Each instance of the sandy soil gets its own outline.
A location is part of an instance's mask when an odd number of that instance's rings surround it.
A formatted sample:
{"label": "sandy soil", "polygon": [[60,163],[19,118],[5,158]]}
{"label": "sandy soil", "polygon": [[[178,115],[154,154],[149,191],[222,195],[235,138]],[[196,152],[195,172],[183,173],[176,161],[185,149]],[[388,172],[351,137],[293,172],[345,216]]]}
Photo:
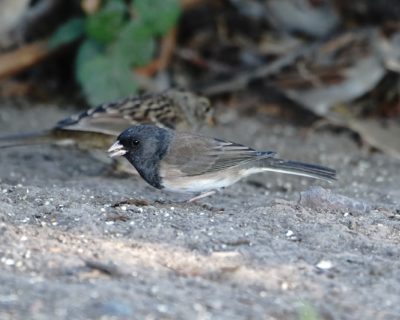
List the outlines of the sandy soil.
{"label": "sandy soil", "polygon": [[[271,173],[249,178],[197,204],[170,203],[171,195],[152,189],[137,177],[110,175],[107,165],[96,160],[89,154],[71,147],[35,146],[0,150],[0,319],[283,319],[315,319],[311,313],[316,313],[319,319],[400,319],[400,162],[385,155],[363,152],[348,135],[323,132],[311,133],[304,139],[304,130],[287,124],[272,122],[265,119],[238,119],[234,115],[231,120],[208,134],[251,145],[260,149],[277,150],[283,157],[320,163],[336,168],[339,172],[339,181],[331,185],[317,181]],[[54,107],[28,106],[20,110],[12,102],[0,104],[0,133],[39,128],[69,114],[71,110],[60,110]],[[304,201],[299,202],[301,192],[308,191],[312,185],[332,190],[329,198],[307,206]],[[340,195],[348,197],[345,204],[338,205],[333,201]],[[363,210],[348,204],[356,200],[365,205]],[[117,203],[131,198],[130,203],[113,207]]]}

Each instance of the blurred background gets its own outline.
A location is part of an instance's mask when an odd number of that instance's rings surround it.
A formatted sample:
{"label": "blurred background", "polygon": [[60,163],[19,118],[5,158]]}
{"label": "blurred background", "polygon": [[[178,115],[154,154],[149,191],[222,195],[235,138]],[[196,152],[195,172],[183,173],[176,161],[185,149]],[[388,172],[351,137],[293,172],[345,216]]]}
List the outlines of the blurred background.
{"label": "blurred background", "polygon": [[229,109],[243,115],[284,119],[316,130],[322,126],[337,130],[349,130],[360,141],[375,149],[400,158],[400,2],[396,0],[134,0],[0,0],[0,99],[21,99],[29,101],[55,101],[62,106],[63,102],[72,103],[82,109],[129,95],[175,87],[187,89],[209,96],[222,119]]}

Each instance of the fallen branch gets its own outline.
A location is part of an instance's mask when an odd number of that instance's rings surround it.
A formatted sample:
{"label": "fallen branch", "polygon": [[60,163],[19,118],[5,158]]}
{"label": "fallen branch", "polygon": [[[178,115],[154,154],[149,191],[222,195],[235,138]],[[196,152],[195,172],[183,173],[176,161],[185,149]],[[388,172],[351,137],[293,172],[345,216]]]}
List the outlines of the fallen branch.
{"label": "fallen branch", "polygon": [[144,76],[148,77],[152,76],[158,72],[162,71],[167,68],[173,56],[176,45],[177,35],[177,31],[175,27],[169,31],[161,41],[161,48],[159,57],[146,66],[140,67],[135,69],[136,72]]}
{"label": "fallen branch", "polygon": [[0,54],[0,80],[1,80],[14,75],[34,65],[48,57],[50,53],[50,51],[47,45],[47,41],[39,41],[32,43],[16,49],[16,50]]}
{"label": "fallen branch", "polygon": [[207,0],[180,0],[181,5],[184,10],[188,10],[205,3],[209,1]]}
{"label": "fallen branch", "polygon": [[265,78],[280,72],[283,68],[293,64],[298,59],[309,55],[317,49],[320,45],[320,43],[314,43],[300,46],[297,50],[295,49],[287,54],[279,58],[271,63],[248,72],[242,73],[238,75],[232,79],[225,82],[220,83],[208,86],[199,91],[209,96],[245,89],[248,86],[249,82],[254,80],[259,79]]}

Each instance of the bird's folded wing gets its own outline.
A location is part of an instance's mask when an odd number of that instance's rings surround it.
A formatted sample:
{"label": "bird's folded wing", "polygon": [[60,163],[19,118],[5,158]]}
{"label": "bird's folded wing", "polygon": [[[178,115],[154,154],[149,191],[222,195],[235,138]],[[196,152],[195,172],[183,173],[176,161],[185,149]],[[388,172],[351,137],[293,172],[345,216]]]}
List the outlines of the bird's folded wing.
{"label": "bird's folded wing", "polygon": [[138,97],[130,97],[111,103],[107,103],[90,109],[86,111],[69,117],[57,123],[56,128],[65,130],[86,131],[102,133],[109,135],[118,136],[124,130],[130,126],[140,123],[152,123],[158,125],[162,123],[168,126],[167,119],[174,120],[172,116],[166,113],[172,108],[166,108],[166,105],[170,105],[174,102],[161,95],[147,95]]}
{"label": "bird's folded wing", "polygon": [[276,154],[273,152],[260,152],[242,145],[226,141],[199,136],[186,134],[180,134],[175,137],[169,151],[167,156],[162,161],[170,168],[170,172],[177,176],[193,176],[216,172],[231,168],[240,165],[262,158],[272,157]]}

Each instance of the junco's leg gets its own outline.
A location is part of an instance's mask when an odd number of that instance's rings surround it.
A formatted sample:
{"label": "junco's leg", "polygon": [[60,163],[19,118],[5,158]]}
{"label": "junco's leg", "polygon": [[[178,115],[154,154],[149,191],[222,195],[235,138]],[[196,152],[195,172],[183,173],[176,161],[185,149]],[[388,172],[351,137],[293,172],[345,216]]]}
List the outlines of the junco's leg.
{"label": "junco's leg", "polygon": [[212,195],[216,193],[216,192],[217,191],[214,190],[210,191],[203,193],[188,200],[187,202],[190,203],[194,202],[201,199]]}

